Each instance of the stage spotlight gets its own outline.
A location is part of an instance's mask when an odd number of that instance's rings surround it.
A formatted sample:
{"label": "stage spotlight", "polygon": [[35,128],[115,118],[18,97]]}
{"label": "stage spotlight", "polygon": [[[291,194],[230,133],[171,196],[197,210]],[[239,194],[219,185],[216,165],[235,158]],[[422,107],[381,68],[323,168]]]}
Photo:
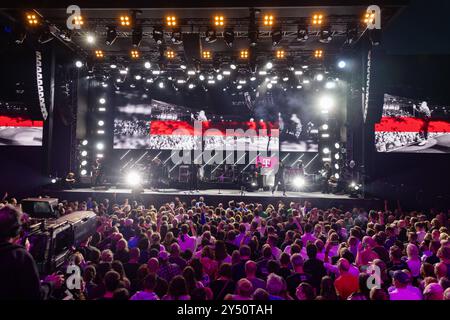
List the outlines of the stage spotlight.
{"label": "stage spotlight", "polygon": [[98,142],[96,146],[97,150],[103,150],[104,148],[104,144],[100,142],[99,144]]}
{"label": "stage spotlight", "polygon": [[81,166],[86,166],[87,164],[87,160],[82,160],[81,162]]}
{"label": "stage spotlight", "polygon": [[327,96],[325,96],[320,98],[319,105],[322,109],[328,110],[333,107],[334,103],[333,99]]}
{"label": "stage spotlight", "polygon": [[174,51],[169,49],[170,50],[167,50],[165,54],[168,59],[174,59],[175,57],[175,53]]}
{"label": "stage spotlight", "polygon": [[75,66],[78,68],[82,68],[83,67],[83,63],[81,61],[77,60],[75,63]]}
{"label": "stage spotlight", "polygon": [[267,85],[267,88],[270,89],[274,86],[272,84],[270,81]]}
{"label": "stage spotlight", "polygon": [[166,19],[167,26],[171,27],[175,27],[177,24],[177,18],[174,16],[167,16]]}
{"label": "stage spotlight", "polygon": [[276,58],[279,59],[284,59],[285,57],[285,51],[283,50],[277,50],[276,53]]}
{"label": "stage spotlight", "polygon": [[299,25],[297,31],[297,41],[306,42],[309,38],[308,27],[305,25]]}
{"label": "stage spotlight", "polygon": [[215,17],[214,15],[214,25],[219,27],[223,27],[225,23],[224,16],[220,15],[216,15]]}
{"label": "stage spotlight", "polygon": [[315,50],[314,55],[315,58],[317,59],[321,59],[323,56],[323,50],[317,49],[319,50]]}
{"label": "stage spotlight", "polygon": [[324,130],[325,131],[329,129],[329,128],[328,124],[324,124],[323,126],[322,124],[322,130]]}
{"label": "stage spotlight", "polygon": [[132,46],[135,47],[139,47],[142,40],[143,35],[142,31],[142,27],[138,26],[140,27],[134,27],[132,31]]}
{"label": "stage spotlight", "polygon": [[312,20],[312,24],[316,26],[317,25],[322,25],[324,17],[324,15],[322,14],[314,14]]}
{"label": "stage spotlight", "polygon": [[98,122],[98,126],[102,127],[103,125],[104,127],[104,121],[103,120],[99,120]]}
{"label": "stage spotlight", "polygon": [[83,146],[86,146],[88,144],[88,140],[83,140],[82,143]]}
{"label": "stage spotlight", "polygon": [[338,160],[340,159],[340,154],[338,153],[336,154],[335,155],[335,159]]}
{"label": "stage spotlight", "polygon": [[212,58],[211,51],[207,50],[203,50],[205,51],[202,51],[202,57],[203,59],[207,59],[207,60]]}
{"label": "stage spotlight", "polygon": [[242,85],[238,84],[240,85],[236,85],[238,86],[236,87],[238,90],[242,89]]}
{"label": "stage spotlight", "polygon": [[174,29],[171,35],[171,39],[172,43],[178,45],[182,43],[182,33],[180,28],[175,28],[177,29]]}
{"label": "stage spotlight", "polygon": [[340,178],[340,177],[339,173],[335,173],[335,176],[334,174],[335,179],[339,180]]}
{"label": "stage spotlight", "polygon": [[338,66],[340,69],[344,69],[346,66],[346,62],[344,60],[340,60],[342,61],[339,61]]}
{"label": "stage spotlight", "polygon": [[192,83],[190,83],[188,86],[189,89],[192,89],[196,86]]}
{"label": "stage spotlight", "polygon": [[255,76],[251,76],[253,77],[250,77],[250,81],[253,81],[251,82],[256,81],[256,77]]}
{"label": "stage spotlight", "polygon": [[366,12],[364,16],[364,20],[363,20],[364,22],[367,26],[372,25],[374,24],[375,18],[375,13],[371,12],[373,13]]}
{"label": "stage spotlight", "polygon": [[77,29],[80,29],[84,24],[84,20],[82,16],[80,15],[76,15],[78,16],[75,16],[73,21],[74,23],[77,27]]}
{"label": "stage spotlight", "polygon": [[102,50],[95,50],[95,56],[98,58],[103,58],[104,56],[104,54]]}
{"label": "stage spotlight", "polygon": [[333,81],[329,81],[325,84],[325,88],[328,89],[332,89],[336,88],[336,83]]}
{"label": "stage spotlight", "polygon": [[223,36],[224,40],[227,45],[227,46],[231,47],[233,46],[234,38],[235,38],[234,29],[232,28],[226,28],[224,31]]}
{"label": "stage spotlight", "polygon": [[319,42],[326,44],[331,42],[332,40],[332,35],[331,28],[329,27],[326,27],[322,28],[319,34]]}
{"label": "stage spotlight", "polygon": [[208,43],[213,43],[218,40],[217,39],[216,30],[210,27],[209,26],[205,34],[205,41]]}
{"label": "stage spotlight", "polygon": [[82,169],[80,173],[82,176],[86,176],[87,174],[87,170],[83,169],[83,171]]}
{"label": "stage spotlight", "polygon": [[86,37],[86,40],[88,44],[94,44],[95,42],[95,38],[92,34],[88,34]]}
{"label": "stage spotlight", "polygon": [[243,59],[248,59],[249,55],[249,54],[248,50],[244,49],[245,50],[241,50],[240,53],[240,58]]}
{"label": "stage spotlight", "polygon": [[233,70],[234,70],[238,67],[234,64],[230,64],[230,68]]}
{"label": "stage spotlight", "polygon": [[157,44],[162,44],[164,39],[164,35],[163,30],[161,26],[154,26],[152,34],[153,38]]}
{"label": "stage spotlight", "polygon": [[106,35],[106,39],[105,41],[106,45],[112,45],[116,40],[118,36],[116,29],[114,26],[108,26],[107,28]]}
{"label": "stage spotlight", "polygon": [[136,75],[135,78],[137,80],[141,80],[142,78],[142,76],[140,75]]}
{"label": "stage spotlight", "polygon": [[129,27],[131,24],[131,18],[127,15],[122,15],[124,16],[120,16],[120,25],[125,27]]}
{"label": "stage spotlight", "polygon": [[106,99],[104,98],[100,98],[99,101],[100,104],[105,104],[106,103]]}
{"label": "stage spotlight", "polygon": [[336,170],[339,170],[340,168],[339,164],[336,163],[334,167],[335,167]]}
{"label": "stage spotlight", "polygon": [[335,144],[335,148],[338,149],[340,148],[340,145],[337,141]]}
{"label": "stage spotlight", "polygon": [[199,76],[199,80],[202,81],[204,81],[205,80],[205,76],[201,74]]}
{"label": "stage spotlight", "polygon": [[223,79],[223,75],[222,74],[218,74],[216,78],[218,79],[216,80],[220,80],[219,81]]}
{"label": "stage spotlight", "polygon": [[27,21],[30,26],[34,26],[38,25],[39,22],[38,17],[34,12],[31,12],[26,14]]}
{"label": "stage spotlight", "polygon": [[322,149],[324,150],[322,150],[324,154],[329,154],[330,153],[330,149],[326,147],[324,148]]}
{"label": "stage spotlight", "polygon": [[304,186],[305,185],[305,181],[303,177],[299,176],[298,176],[293,179],[293,183],[296,188],[300,188]]}
{"label": "stage spotlight", "polygon": [[158,85],[159,88],[163,89],[164,87],[164,83],[163,82],[159,82]]}
{"label": "stage spotlight", "polygon": [[270,26],[274,25],[275,20],[273,15],[269,14],[267,15],[265,15],[263,21],[264,26]]}
{"label": "stage spotlight", "polygon": [[324,80],[324,76],[321,74],[317,74],[316,76],[316,80],[320,82]]}
{"label": "stage spotlight", "polygon": [[273,63],[269,61],[269,63],[268,61],[265,67],[267,69],[272,69],[273,65]]}
{"label": "stage spotlight", "polygon": [[136,59],[138,59],[140,55],[139,56],[139,51],[135,50],[131,50],[131,58]]}
{"label": "stage spotlight", "polygon": [[81,156],[86,157],[88,153],[86,152],[88,151],[84,150],[81,152]]}
{"label": "stage spotlight", "polygon": [[126,183],[130,186],[135,187],[140,185],[142,181],[141,179],[141,175],[139,173],[132,171],[133,172],[129,172],[126,177]]}
{"label": "stage spotlight", "polygon": [[151,63],[148,61],[147,60],[144,64],[144,66],[146,69],[150,69],[151,67]]}

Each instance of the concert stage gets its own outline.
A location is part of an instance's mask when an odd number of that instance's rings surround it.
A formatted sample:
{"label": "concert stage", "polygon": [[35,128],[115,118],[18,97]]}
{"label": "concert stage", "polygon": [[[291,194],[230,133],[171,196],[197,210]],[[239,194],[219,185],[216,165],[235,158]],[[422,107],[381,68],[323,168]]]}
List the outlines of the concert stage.
{"label": "concert stage", "polygon": [[132,199],[135,197],[147,204],[152,204],[158,206],[171,201],[177,196],[183,201],[188,202],[193,199],[201,196],[205,197],[206,203],[216,205],[221,202],[227,202],[231,200],[249,202],[256,202],[265,205],[270,203],[274,204],[281,200],[287,204],[292,201],[299,202],[310,201],[314,207],[322,208],[339,207],[350,209],[354,207],[362,207],[368,209],[381,209],[383,205],[382,201],[377,199],[361,199],[351,198],[347,195],[323,194],[319,192],[287,192],[285,196],[279,191],[272,195],[270,191],[246,192],[242,196],[240,190],[223,189],[225,190],[213,189],[201,190],[198,192],[190,192],[189,190],[167,189],[154,190],[146,189],[140,193],[133,193],[131,189],[124,189],[112,188],[101,190],[95,190],[91,188],[80,188],[68,190],[47,190],[46,195],[57,198],[61,200],[76,200],[81,201],[91,197],[100,200],[107,198],[121,202],[127,198]]}

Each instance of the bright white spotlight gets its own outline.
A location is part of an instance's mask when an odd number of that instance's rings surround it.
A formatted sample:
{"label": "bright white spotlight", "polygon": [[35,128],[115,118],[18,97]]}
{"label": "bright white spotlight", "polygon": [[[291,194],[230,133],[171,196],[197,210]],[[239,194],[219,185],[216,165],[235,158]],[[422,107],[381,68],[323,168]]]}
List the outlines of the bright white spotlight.
{"label": "bright white spotlight", "polygon": [[356,183],[355,182],[351,182],[350,186],[351,188],[355,188],[356,187]]}
{"label": "bright white spotlight", "polygon": [[93,35],[89,34],[88,34],[86,38],[86,41],[90,44],[96,43],[95,42],[95,37]]}
{"label": "bright white spotlight", "polygon": [[338,149],[340,148],[340,145],[337,141],[335,144],[335,148]]}
{"label": "bright white spotlight", "polygon": [[223,78],[222,74],[218,74],[217,76],[217,80],[219,80],[219,81],[223,79]]}
{"label": "bright white spotlight", "polygon": [[196,86],[194,84],[190,83],[188,86],[189,89],[192,89]]}
{"label": "bright white spotlight", "polygon": [[319,105],[322,109],[327,110],[331,109],[333,107],[334,103],[333,99],[327,96],[323,96],[325,97],[320,98]]}
{"label": "bright white spotlight", "polygon": [[340,177],[339,173],[337,173],[334,175],[335,179],[340,179]]}
{"label": "bright white spotlight", "polygon": [[159,82],[159,85],[158,83],[159,88],[162,88],[160,89],[164,88],[164,83],[163,82]]}
{"label": "bright white spotlight", "polygon": [[338,67],[342,69],[346,67],[346,62],[342,60],[340,62],[339,60]]}
{"label": "bright white spotlight", "polygon": [[201,74],[199,77],[200,82],[201,81],[204,81],[205,80],[205,76]]}
{"label": "bright white spotlight", "polygon": [[104,144],[100,142],[101,143],[97,143],[96,148],[99,150],[103,150],[104,148]]}
{"label": "bright white spotlight", "polygon": [[357,184],[354,188],[357,192],[360,188]]}
{"label": "bright white spotlight", "polygon": [[82,143],[83,146],[86,146],[88,144],[88,140],[83,140]]}
{"label": "bright white spotlight", "polygon": [[110,67],[112,69],[116,69],[117,67],[117,65],[115,64],[111,64]]}
{"label": "bright white spotlight", "polygon": [[151,67],[151,63],[147,61],[144,63],[144,67],[147,69],[150,69]]}
{"label": "bright white spotlight", "polygon": [[85,150],[81,152],[81,155],[84,157],[88,155],[86,154],[88,154],[86,150]]}
{"label": "bright white spotlight", "polygon": [[323,130],[325,131],[329,129],[329,128],[328,124],[324,124],[322,127]]}
{"label": "bright white spotlight", "polygon": [[82,166],[86,166],[87,165],[87,161],[85,160],[84,159],[81,163]]}
{"label": "bright white spotlight", "polygon": [[323,153],[325,154],[329,154],[330,153],[330,149],[326,147],[323,149]]}
{"label": "bright white spotlight", "polygon": [[141,184],[141,176],[136,172],[129,172],[126,177],[126,183],[131,186],[133,187],[137,186]]}
{"label": "bright white spotlight", "polygon": [[135,78],[137,80],[141,80],[142,78],[142,76],[140,75],[136,75]]}
{"label": "bright white spotlight", "polygon": [[87,174],[87,170],[83,169],[84,170],[80,170],[82,171],[80,172],[82,176],[86,176]]}
{"label": "bright white spotlight", "polygon": [[51,178],[51,183],[54,184],[58,181],[54,178],[52,180]]}
{"label": "bright white spotlight", "polygon": [[320,82],[324,80],[324,78],[323,74],[317,74],[316,76],[316,80]]}
{"label": "bright white spotlight", "polygon": [[335,153],[335,159],[338,160],[340,159],[340,156],[338,152],[336,155]]}
{"label": "bright white spotlight", "polygon": [[294,178],[293,183],[296,188],[300,188],[304,186],[305,185],[305,181],[303,177],[299,176]]}
{"label": "bright white spotlight", "polygon": [[186,65],[180,65],[180,68],[183,70],[187,69]]}
{"label": "bright white spotlight", "polygon": [[267,88],[270,89],[273,87],[272,83],[269,82],[267,85]]}
{"label": "bright white spotlight", "polygon": [[257,77],[254,76],[250,77],[250,81],[252,81],[252,82],[256,80],[256,78]]}
{"label": "bright white spotlight", "polygon": [[84,64],[80,61],[78,59],[75,63],[75,65],[77,68],[81,68],[83,65]]}
{"label": "bright white spotlight", "polygon": [[105,104],[106,103],[106,99],[102,98],[100,98],[99,101],[100,104]]}
{"label": "bright white spotlight", "polygon": [[98,126],[104,126],[104,121],[103,120],[99,120],[98,122]]}
{"label": "bright white spotlight", "polygon": [[335,167],[335,169],[338,170],[340,169],[339,163],[338,165],[336,162]]}
{"label": "bright white spotlight", "polygon": [[242,85],[237,85],[237,87],[235,87],[239,90],[242,89]]}
{"label": "bright white spotlight", "polygon": [[268,69],[271,69],[273,66],[272,62],[268,62],[266,65],[267,70]]}
{"label": "bright white spotlight", "polygon": [[336,83],[333,81],[329,81],[325,84],[325,88],[328,89],[332,89],[336,88]]}
{"label": "bright white spotlight", "polygon": [[233,71],[234,70],[237,68],[235,64],[231,64],[230,67]]}

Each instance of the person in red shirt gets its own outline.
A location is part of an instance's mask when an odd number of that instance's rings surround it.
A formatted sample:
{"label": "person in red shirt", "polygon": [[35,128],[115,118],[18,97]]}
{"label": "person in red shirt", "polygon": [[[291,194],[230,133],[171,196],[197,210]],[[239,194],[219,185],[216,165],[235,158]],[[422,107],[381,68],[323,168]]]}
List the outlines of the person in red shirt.
{"label": "person in red shirt", "polygon": [[336,291],[341,300],[346,300],[353,293],[358,291],[359,287],[358,278],[353,275],[349,272],[350,264],[348,260],[344,258],[340,258],[338,262],[338,267],[340,276],[335,280],[335,285]]}

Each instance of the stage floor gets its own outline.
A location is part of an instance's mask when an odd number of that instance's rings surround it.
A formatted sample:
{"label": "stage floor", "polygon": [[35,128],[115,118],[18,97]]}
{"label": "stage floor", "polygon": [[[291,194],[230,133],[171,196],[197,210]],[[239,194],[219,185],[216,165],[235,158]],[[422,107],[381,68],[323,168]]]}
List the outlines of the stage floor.
{"label": "stage floor", "polygon": [[375,208],[381,208],[382,202],[376,199],[359,199],[351,198],[347,195],[323,194],[319,192],[286,192],[286,196],[283,196],[282,192],[278,191],[273,194],[269,191],[245,192],[243,196],[239,190],[231,189],[209,189],[192,192],[188,190],[168,189],[162,189],[156,190],[146,189],[142,192],[138,194],[133,194],[132,189],[124,189],[112,188],[101,190],[90,188],[79,188],[67,190],[47,190],[46,194],[50,196],[68,200],[84,200],[88,197],[92,197],[98,200],[106,198],[113,199],[119,201],[128,198],[130,199],[135,198],[152,204],[159,205],[172,201],[175,197],[179,197],[183,201],[187,202],[200,196],[205,197],[206,203],[215,205],[220,202],[226,202],[232,200],[248,202],[256,202],[264,204],[275,203],[281,200],[287,203],[291,201],[300,202],[308,201],[312,202],[313,206],[322,207],[329,207],[333,206],[350,208],[354,207]]}

